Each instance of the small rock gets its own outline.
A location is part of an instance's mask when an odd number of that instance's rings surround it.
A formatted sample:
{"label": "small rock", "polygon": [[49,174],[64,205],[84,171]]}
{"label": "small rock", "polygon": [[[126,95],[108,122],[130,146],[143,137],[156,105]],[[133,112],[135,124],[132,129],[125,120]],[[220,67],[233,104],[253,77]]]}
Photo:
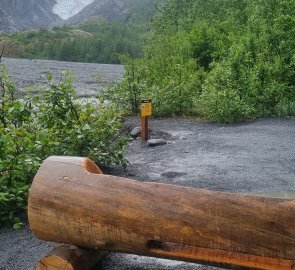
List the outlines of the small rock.
{"label": "small rock", "polygon": [[167,144],[167,142],[163,139],[150,139],[149,141],[148,139],[148,143],[147,141],[148,146],[158,146]]}
{"label": "small rock", "polygon": [[140,135],[141,131],[141,128],[139,127],[135,127],[130,133],[130,134],[132,138],[136,138]]}

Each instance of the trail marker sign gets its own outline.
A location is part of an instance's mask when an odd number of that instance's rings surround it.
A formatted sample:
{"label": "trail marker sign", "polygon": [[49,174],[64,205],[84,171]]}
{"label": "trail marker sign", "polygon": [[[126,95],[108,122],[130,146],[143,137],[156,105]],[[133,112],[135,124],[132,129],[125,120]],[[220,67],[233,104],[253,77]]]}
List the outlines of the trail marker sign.
{"label": "trail marker sign", "polygon": [[152,115],[152,104],[150,99],[143,99],[141,102],[141,117],[148,117]]}
{"label": "trail marker sign", "polygon": [[152,114],[152,103],[150,99],[143,99],[141,102],[140,113],[141,111],[141,138],[146,141],[148,140],[149,134],[148,119]]}

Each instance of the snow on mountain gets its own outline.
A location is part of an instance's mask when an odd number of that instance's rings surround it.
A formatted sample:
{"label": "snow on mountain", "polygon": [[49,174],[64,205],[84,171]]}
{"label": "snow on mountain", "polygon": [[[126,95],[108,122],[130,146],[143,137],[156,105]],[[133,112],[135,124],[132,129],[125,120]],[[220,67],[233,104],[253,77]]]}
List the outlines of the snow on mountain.
{"label": "snow on mountain", "polygon": [[54,6],[52,11],[60,17],[65,20],[66,20],[73,16],[77,14],[85,7],[93,2],[95,0],[56,0],[56,4]]}

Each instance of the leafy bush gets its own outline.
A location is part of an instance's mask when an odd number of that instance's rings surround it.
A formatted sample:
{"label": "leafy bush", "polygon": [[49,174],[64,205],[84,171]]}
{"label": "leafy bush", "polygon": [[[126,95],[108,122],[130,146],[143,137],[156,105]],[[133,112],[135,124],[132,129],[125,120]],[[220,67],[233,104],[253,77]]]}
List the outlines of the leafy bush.
{"label": "leafy bush", "polygon": [[202,114],[206,116],[210,120],[216,122],[223,122],[228,123],[240,120],[246,117],[251,115],[253,112],[253,108],[247,103],[247,99],[243,95],[243,86],[234,80],[234,75],[231,67],[224,65],[217,65],[210,74],[207,78],[203,85],[203,89],[202,94],[199,101],[199,106],[201,109]]}
{"label": "leafy bush", "polygon": [[295,116],[295,101],[291,102],[285,101],[280,101],[282,102],[278,103],[275,109],[278,116]]}
{"label": "leafy bush", "polygon": [[220,1],[210,0],[167,0],[159,9],[153,21],[152,31],[144,49],[144,57],[134,60],[130,59],[124,60],[126,69],[125,78],[121,84],[110,91],[109,98],[113,100],[120,98],[122,106],[128,112],[137,110],[140,98],[153,98],[155,116],[169,116],[187,114],[200,114],[210,120],[220,122],[232,122],[248,118],[272,115],[292,114],[292,105],[295,101],[295,4],[294,0],[248,1],[224,0]]}
{"label": "leafy bush", "polygon": [[31,91],[23,92],[17,90],[14,84],[8,76],[5,66],[1,64],[0,79],[0,207],[0,225],[15,224],[16,229],[22,224],[17,216],[19,211],[25,208],[28,190],[31,180],[42,160],[51,155],[62,155],[87,156],[93,159],[100,165],[116,164],[125,167],[127,163],[124,154],[127,138],[120,135],[121,124],[113,109],[113,105],[95,105],[86,101],[82,101],[77,98],[75,91],[71,84],[71,80],[66,77],[58,83],[53,82],[51,75],[48,76],[48,86],[41,88],[37,95]]}
{"label": "leafy bush", "polygon": [[[163,37],[156,35],[149,38],[153,40],[159,39],[159,43],[166,45],[159,48],[153,44],[146,48],[146,58],[140,59],[133,59],[125,57],[121,60],[125,65],[125,70],[124,79],[122,83],[111,87],[105,91],[104,98],[108,99],[120,105],[122,110],[127,113],[137,113],[139,109],[140,100],[146,98],[153,99],[153,115],[156,116],[182,115],[191,114],[193,110],[195,98],[200,94],[200,85],[199,80],[202,75],[202,71],[195,72],[194,62],[190,57],[190,51],[189,42],[186,37]],[[157,53],[157,58],[152,56]]]}

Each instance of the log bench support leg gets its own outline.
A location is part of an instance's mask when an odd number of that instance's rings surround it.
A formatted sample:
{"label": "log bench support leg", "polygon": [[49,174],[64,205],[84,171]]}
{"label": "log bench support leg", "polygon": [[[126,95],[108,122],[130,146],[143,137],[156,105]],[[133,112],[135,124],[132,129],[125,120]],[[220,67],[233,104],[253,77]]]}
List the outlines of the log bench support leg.
{"label": "log bench support leg", "polygon": [[89,270],[93,268],[95,264],[96,264],[108,253],[104,251],[99,251],[86,249],[82,249],[74,246],[66,245],[60,245],[52,250],[49,254],[44,257],[38,262],[36,266],[36,270]]}

